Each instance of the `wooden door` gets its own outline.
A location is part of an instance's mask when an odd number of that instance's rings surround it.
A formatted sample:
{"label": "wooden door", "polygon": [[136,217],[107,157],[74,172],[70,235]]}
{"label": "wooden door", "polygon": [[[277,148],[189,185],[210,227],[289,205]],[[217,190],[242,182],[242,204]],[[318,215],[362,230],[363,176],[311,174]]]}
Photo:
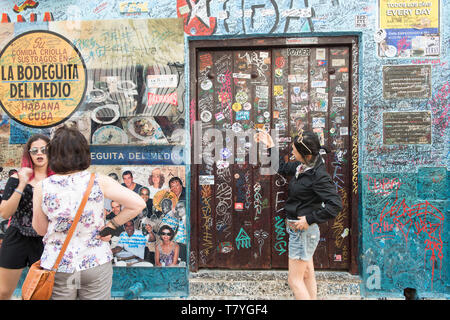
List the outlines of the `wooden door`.
{"label": "wooden door", "polygon": [[191,250],[196,258],[197,268],[264,269],[287,268],[287,236],[284,220],[284,203],[287,198],[288,179],[279,175],[262,175],[259,165],[263,150],[253,149],[252,137],[247,134],[249,129],[276,128],[281,133],[278,142],[281,154],[290,152],[291,141],[300,128],[316,131],[322,141],[332,152],[324,157],[327,168],[344,202],[344,208],[335,219],[320,225],[321,238],[314,258],[316,269],[350,269],[350,170],[349,101],[350,97],[349,86],[350,50],[348,46],[319,46],[315,47],[285,47],[243,48],[200,49],[196,53],[195,87],[191,91],[195,96],[195,101],[191,103],[191,114],[195,113],[197,136],[203,146],[193,147],[194,157],[200,157],[201,161],[193,165],[193,177],[191,223]]}

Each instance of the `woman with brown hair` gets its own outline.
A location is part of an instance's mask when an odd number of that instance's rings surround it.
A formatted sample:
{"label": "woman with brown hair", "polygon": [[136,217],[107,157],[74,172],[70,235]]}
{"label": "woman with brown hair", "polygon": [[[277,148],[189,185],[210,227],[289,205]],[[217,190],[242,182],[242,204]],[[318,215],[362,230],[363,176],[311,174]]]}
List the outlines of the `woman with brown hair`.
{"label": "woman with brown hair", "polygon": [[149,198],[153,200],[154,195],[159,191],[162,190],[162,186],[164,185],[165,179],[163,174],[162,173],[160,168],[157,168],[153,169],[151,174],[148,178],[148,180],[150,187],[150,191]]}
{"label": "woman with brown hair", "polygon": [[173,239],[175,235],[174,231],[169,225],[164,225],[160,228],[159,233],[161,241],[156,247],[155,256],[155,262],[156,266],[174,266],[178,265],[179,250],[179,246]]}
{"label": "woman with brown hair", "polygon": [[[301,130],[292,145],[292,158],[295,162],[285,162],[283,157],[280,158],[278,173],[287,176],[292,176],[289,182],[289,194],[285,206],[286,216],[286,228],[289,235],[288,258],[288,282],[296,299],[302,300],[317,299],[317,285],[314,272],[313,255],[319,242],[320,236],[319,224],[335,217],[342,209],[342,201],[320,155],[320,150],[329,151],[321,145],[318,137],[314,132]],[[264,132],[259,132],[255,137],[256,142],[262,142],[270,148],[274,147],[274,143],[270,135]]]}
{"label": "woman with brown hair", "polygon": [[[51,300],[105,300],[110,299],[113,273],[111,261],[113,257],[109,243],[112,233],[123,224],[138,215],[145,207],[145,202],[138,194],[120,184],[112,178],[102,174],[95,174],[94,184],[72,238],[57,269]],[[52,269],[64,241],[71,226],[92,174],[86,170],[90,167],[91,160],[88,142],[84,136],[76,129],[64,126],[57,129],[48,147],[49,165],[56,174],[44,180],[36,186],[33,201],[33,226],[39,235],[45,235],[43,241],[45,245],[41,260],[41,267],[48,270]],[[123,208],[120,213],[106,223],[103,207],[105,197],[119,203]],[[101,237],[99,232],[104,229],[109,232]],[[74,280],[77,285],[73,285]]]}
{"label": "woman with brown hair", "polygon": [[42,237],[32,228],[32,202],[34,189],[37,184],[49,176],[53,174],[48,165],[47,150],[47,146],[50,140],[47,136],[40,134],[36,134],[31,137],[24,146],[21,168],[8,179],[0,206],[0,214],[5,219],[10,219],[10,223],[7,229],[0,253],[0,300],[10,299],[17,285],[23,270],[26,266],[30,266],[39,259],[43,251]]}

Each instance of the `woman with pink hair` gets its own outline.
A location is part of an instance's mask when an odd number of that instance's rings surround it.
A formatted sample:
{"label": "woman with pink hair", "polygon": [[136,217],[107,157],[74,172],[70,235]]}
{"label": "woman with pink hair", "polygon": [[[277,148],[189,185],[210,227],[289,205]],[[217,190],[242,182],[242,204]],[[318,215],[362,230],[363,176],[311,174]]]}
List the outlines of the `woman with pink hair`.
{"label": "woman with pink hair", "polygon": [[47,136],[40,134],[36,134],[31,137],[24,146],[21,168],[9,178],[6,184],[3,196],[3,200],[0,205],[0,215],[5,219],[11,219],[0,251],[0,300],[5,300],[10,299],[17,285],[23,270],[26,266],[30,266],[35,262],[40,259],[43,249],[42,237],[38,235],[32,226],[32,216],[33,210],[32,206],[33,194],[33,190],[37,183],[49,176],[53,174],[48,165],[47,150],[47,145],[50,140]]}

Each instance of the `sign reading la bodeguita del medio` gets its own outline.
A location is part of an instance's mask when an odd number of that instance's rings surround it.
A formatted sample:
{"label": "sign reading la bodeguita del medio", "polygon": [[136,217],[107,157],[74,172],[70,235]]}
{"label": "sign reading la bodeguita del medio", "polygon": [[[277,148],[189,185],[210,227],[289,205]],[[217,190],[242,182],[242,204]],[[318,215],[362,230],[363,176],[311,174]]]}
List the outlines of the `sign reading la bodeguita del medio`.
{"label": "sign reading la bodeguita del medio", "polygon": [[16,37],[7,44],[0,54],[0,104],[7,114],[16,121],[26,126],[33,127],[49,127],[59,124],[71,116],[82,102],[86,91],[87,77],[86,67],[81,55],[68,39],[54,32],[40,30],[27,32]]}

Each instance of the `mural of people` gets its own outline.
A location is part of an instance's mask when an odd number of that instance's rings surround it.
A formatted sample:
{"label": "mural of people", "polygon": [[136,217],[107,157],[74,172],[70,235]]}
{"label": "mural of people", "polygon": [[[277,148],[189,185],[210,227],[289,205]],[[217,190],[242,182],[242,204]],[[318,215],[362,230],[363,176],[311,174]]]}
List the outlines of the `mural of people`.
{"label": "mural of people", "polygon": [[176,194],[178,200],[185,200],[185,188],[183,185],[182,180],[178,177],[174,177],[169,180],[169,184],[170,190]]}
{"label": "mural of people", "polygon": [[[138,193],[145,201],[147,206],[142,213],[121,227],[119,231],[112,237],[110,243],[116,259],[115,267],[144,267],[157,266],[155,259],[156,250],[162,241],[160,234],[161,227],[166,226],[171,227],[173,233],[172,242],[177,243],[178,249],[177,266],[186,266],[186,246],[187,242],[185,201],[180,199],[185,198],[184,185],[184,168],[179,166],[92,166],[93,170],[106,174],[119,182],[123,176],[123,184]],[[107,221],[120,213],[121,206],[113,201],[105,199],[105,213]],[[126,247],[139,252],[130,253]]]}
{"label": "mural of people", "polygon": [[113,248],[112,251],[114,255],[114,259],[115,265],[120,266],[130,266],[134,265],[145,266],[151,266],[152,264],[144,260],[145,251],[145,247],[149,237],[144,236],[140,230],[135,230],[133,221],[127,221],[124,226],[125,231],[120,234],[119,240],[116,247]]}
{"label": "mural of people", "polygon": [[157,168],[153,169],[151,174],[148,179],[150,194],[150,199],[154,199],[153,198],[156,193],[157,192],[161,190],[164,184],[165,180],[164,176],[162,173],[160,168]]}
{"label": "mural of people", "polygon": [[138,193],[142,185],[138,184],[139,183],[134,182],[134,180],[132,172],[127,170],[128,171],[123,172],[122,176],[124,183],[123,181],[122,185],[127,187],[128,189],[132,190],[137,193]]}
{"label": "mural of people", "polygon": [[172,228],[166,225],[161,227],[159,234],[161,241],[156,247],[155,256],[155,262],[156,266],[174,266],[178,265],[179,245],[173,240],[174,236],[174,232]]}

